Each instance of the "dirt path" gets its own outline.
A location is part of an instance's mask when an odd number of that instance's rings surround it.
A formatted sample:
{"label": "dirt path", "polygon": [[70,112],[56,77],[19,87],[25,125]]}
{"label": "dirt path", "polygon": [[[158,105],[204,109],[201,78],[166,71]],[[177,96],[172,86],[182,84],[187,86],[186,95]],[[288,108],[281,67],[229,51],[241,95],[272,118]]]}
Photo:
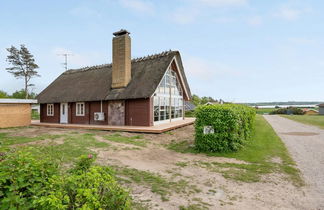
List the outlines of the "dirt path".
{"label": "dirt path", "polygon": [[[317,204],[305,189],[305,187],[297,187],[292,184],[291,180],[287,179],[287,175],[282,173],[265,173],[258,182],[245,182],[223,176],[222,171],[231,171],[236,174],[239,170],[244,174],[243,170],[236,168],[206,165],[202,163],[221,163],[252,164],[231,158],[207,156],[202,154],[180,153],[166,148],[173,142],[180,143],[185,140],[192,143],[194,139],[194,127],[190,125],[173,131],[161,134],[151,134],[121,133],[102,131],[96,131],[35,127],[29,127],[17,129],[4,129],[0,131],[11,136],[35,137],[45,135],[61,135],[65,138],[39,140],[15,145],[20,146],[46,145],[50,144],[57,145],[64,144],[66,138],[79,136],[81,139],[83,134],[91,134],[99,142],[106,142],[110,146],[96,147],[89,143],[88,147],[97,153],[97,162],[103,165],[117,166],[121,169],[129,169],[128,173],[116,173],[125,181],[121,182],[125,187],[130,189],[131,194],[135,201],[148,206],[148,209],[159,210],[163,209],[172,210],[179,210],[179,206],[188,207],[183,209],[267,209],[301,209],[324,209],[315,207],[313,203]],[[132,143],[109,139],[109,137],[118,135],[125,137],[141,136],[138,140],[146,143],[141,145]],[[76,141],[75,147],[86,147],[80,141]],[[146,182],[136,182],[146,175]],[[162,199],[161,193],[165,192],[167,200]],[[68,151],[63,146],[64,152]]]}
{"label": "dirt path", "polygon": [[276,132],[286,145],[289,151],[296,162],[303,175],[306,182],[309,186],[309,193],[314,202],[318,204],[318,209],[324,209],[324,130],[316,127],[299,123],[279,116],[269,115],[264,115],[265,119],[270,123]]}

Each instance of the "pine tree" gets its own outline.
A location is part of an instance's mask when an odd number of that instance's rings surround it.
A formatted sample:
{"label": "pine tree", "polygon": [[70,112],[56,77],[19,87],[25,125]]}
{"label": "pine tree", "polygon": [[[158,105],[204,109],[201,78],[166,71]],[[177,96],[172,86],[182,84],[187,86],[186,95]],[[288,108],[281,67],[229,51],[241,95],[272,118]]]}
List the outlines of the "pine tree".
{"label": "pine tree", "polygon": [[18,48],[12,46],[6,50],[10,53],[7,57],[7,62],[12,66],[5,69],[11,73],[17,78],[24,78],[25,87],[24,88],[26,95],[26,100],[29,96],[28,91],[28,87],[33,86],[35,85],[30,83],[31,78],[36,76],[40,76],[36,70],[34,70],[40,67],[35,63],[35,61],[34,56],[33,56],[25,46],[26,45],[21,45],[19,50]]}

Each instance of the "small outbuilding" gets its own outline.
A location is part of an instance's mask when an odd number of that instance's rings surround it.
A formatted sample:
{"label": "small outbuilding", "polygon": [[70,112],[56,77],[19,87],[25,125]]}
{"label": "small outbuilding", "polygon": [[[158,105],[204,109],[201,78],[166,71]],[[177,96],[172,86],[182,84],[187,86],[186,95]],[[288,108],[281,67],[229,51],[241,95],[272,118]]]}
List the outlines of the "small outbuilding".
{"label": "small outbuilding", "polygon": [[304,115],[317,115],[320,113],[317,111],[318,110],[305,108],[303,109]]}
{"label": "small outbuilding", "polygon": [[324,115],[324,103],[318,105],[319,109],[319,113],[320,115]]}
{"label": "small outbuilding", "polygon": [[0,99],[0,128],[13,127],[23,126],[27,126],[31,124],[31,104],[33,104],[37,103],[37,100],[21,99]]}

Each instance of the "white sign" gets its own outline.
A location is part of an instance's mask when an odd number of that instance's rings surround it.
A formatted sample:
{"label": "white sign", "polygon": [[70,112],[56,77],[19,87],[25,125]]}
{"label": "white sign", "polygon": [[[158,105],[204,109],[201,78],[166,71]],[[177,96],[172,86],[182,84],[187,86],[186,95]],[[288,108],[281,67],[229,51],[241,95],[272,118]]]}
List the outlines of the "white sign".
{"label": "white sign", "polygon": [[204,134],[213,134],[214,132],[214,128],[211,126],[204,126],[204,132],[203,130]]}

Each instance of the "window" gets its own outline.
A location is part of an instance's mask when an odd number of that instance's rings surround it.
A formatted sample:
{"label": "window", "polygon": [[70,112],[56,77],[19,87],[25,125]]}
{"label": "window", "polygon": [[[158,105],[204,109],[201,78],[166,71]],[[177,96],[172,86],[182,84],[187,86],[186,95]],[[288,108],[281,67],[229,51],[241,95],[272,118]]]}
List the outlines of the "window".
{"label": "window", "polygon": [[47,116],[54,116],[54,104],[47,104]]}
{"label": "window", "polygon": [[76,103],[76,116],[84,116],[85,114],[85,103],[83,102],[78,102],[80,103]]}
{"label": "window", "polygon": [[153,98],[154,122],[170,120],[183,117],[183,98],[182,89],[179,80],[178,80],[176,72],[171,69],[168,69],[161,81],[161,82],[155,93]]}

